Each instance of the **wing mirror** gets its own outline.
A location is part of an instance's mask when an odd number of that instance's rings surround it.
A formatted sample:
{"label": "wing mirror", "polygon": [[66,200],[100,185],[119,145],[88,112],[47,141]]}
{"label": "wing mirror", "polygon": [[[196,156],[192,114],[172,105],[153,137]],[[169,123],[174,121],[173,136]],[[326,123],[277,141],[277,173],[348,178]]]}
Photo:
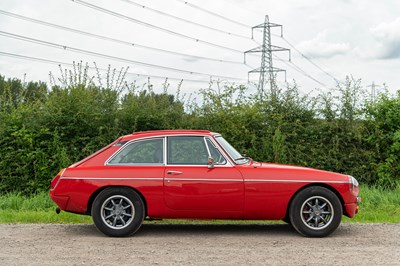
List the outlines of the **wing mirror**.
{"label": "wing mirror", "polygon": [[207,164],[209,169],[215,168],[214,167],[214,160],[211,156],[209,157],[208,158],[208,163]]}

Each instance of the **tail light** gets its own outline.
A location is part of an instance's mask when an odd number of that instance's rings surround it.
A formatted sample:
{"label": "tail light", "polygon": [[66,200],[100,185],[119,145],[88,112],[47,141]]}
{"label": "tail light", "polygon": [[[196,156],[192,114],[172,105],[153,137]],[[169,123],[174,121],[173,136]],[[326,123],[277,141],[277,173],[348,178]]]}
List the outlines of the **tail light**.
{"label": "tail light", "polygon": [[66,169],[62,169],[53,179],[51,182],[50,187],[50,189],[54,189],[57,185],[62,175],[65,170]]}

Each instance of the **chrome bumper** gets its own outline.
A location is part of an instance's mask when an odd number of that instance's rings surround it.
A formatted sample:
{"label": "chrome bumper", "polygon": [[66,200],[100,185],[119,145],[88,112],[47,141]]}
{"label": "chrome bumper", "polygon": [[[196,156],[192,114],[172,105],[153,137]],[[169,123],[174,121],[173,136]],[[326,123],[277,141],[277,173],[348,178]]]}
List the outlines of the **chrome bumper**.
{"label": "chrome bumper", "polygon": [[362,202],[362,198],[358,196],[357,198],[356,196],[356,200],[357,204],[360,204]]}

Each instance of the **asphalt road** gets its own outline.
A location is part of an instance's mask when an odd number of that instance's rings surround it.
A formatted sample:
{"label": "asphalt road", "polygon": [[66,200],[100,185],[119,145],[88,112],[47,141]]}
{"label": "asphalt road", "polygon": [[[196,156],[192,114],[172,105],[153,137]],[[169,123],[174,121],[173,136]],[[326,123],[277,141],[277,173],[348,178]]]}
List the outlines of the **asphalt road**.
{"label": "asphalt road", "polygon": [[112,238],[104,236],[92,225],[61,225],[47,224],[25,225],[0,225],[0,265],[162,265],[400,265],[400,224],[343,224],[328,238],[306,238],[299,235],[288,225],[275,224],[233,225],[186,225],[164,224],[144,224],[136,236],[125,238]]}

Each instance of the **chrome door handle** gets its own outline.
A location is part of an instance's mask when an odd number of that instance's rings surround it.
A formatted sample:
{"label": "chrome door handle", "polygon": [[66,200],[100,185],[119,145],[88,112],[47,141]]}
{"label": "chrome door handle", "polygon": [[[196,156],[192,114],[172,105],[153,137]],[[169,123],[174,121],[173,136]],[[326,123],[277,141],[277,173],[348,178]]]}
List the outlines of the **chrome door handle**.
{"label": "chrome door handle", "polygon": [[183,174],[183,172],[177,171],[168,171],[167,174],[172,175],[178,175]]}

